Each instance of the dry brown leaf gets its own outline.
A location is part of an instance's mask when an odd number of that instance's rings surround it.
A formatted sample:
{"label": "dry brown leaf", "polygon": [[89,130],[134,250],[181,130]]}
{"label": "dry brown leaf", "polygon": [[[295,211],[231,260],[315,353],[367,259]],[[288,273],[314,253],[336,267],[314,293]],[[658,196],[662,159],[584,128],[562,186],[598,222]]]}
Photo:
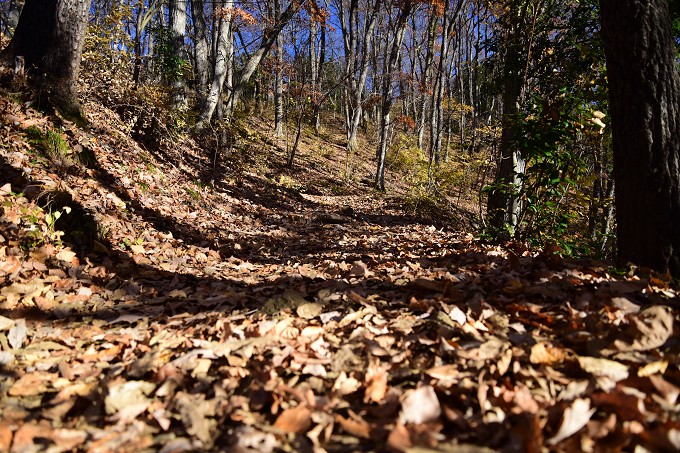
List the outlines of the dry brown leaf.
{"label": "dry brown leaf", "polygon": [[299,434],[306,432],[310,427],[312,422],[311,418],[312,412],[308,406],[301,404],[294,407],[284,410],[277,418],[274,424],[274,427],[284,432]]}
{"label": "dry brown leaf", "polygon": [[425,371],[425,373],[433,378],[443,380],[451,380],[455,379],[461,375],[461,366],[459,365],[448,364],[446,365],[436,366]]}
{"label": "dry brown leaf", "polygon": [[183,392],[178,392],[174,398],[178,406],[182,421],[188,433],[205,443],[209,442],[213,437],[213,430],[216,423],[213,418],[215,414],[215,400],[205,400],[205,395],[201,394],[194,395]]}
{"label": "dry brown leaf", "polygon": [[646,351],[658,348],[664,344],[671,336],[673,332],[673,316],[671,312],[667,307],[659,306],[654,306],[646,309],[635,315],[631,315],[629,319],[630,324],[626,332],[625,338],[614,341],[614,348],[619,351],[625,352],[632,351]]}
{"label": "dry brown leaf", "polygon": [[75,450],[87,440],[88,435],[86,431],[71,429],[60,428],[58,429],[54,429],[51,433],[51,440],[64,451],[70,451]]}
{"label": "dry brown leaf", "polygon": [[51,430],[50,426],[45,423],[38,423],[31,421],[20,426],[18,430],[14,433],[11,451],[12,453],[16,452],[18,453],[26,451],[29,452],[38,451],[38,448],[34,441],[36,438],[43,437],[47,437],[49,438]]}
{"label": "dry brown leaf", "polygon": [[531,347],[530,362],[535,364],[552,365],[563,362],[567,357],[566,353],[563,349],[557,348],[548,343],[540,342]]}
{"label": "dry brown leaf", "polygon": [[346,372],[342,371],[336,379],[332,388],[333,391],[339,393],[337,394],[341,396],[348,395],[355,392],[361,387],[361,383],[356,379],[354,377],[348,376]]}
{"label": "dry brown leaf", "polygon": [[0,418],[0,452],[10,452],[10,447],[12,443],[13,435],[7,423]]}
{"label": "dry brown leaf", "polygon": [[597,409],[590,409],[590,400],[586,399],[577,399],[570,406],[565,409],[562,421],[559,430],[554,436],[547,440],[548,444],[555,445],[573,435],[586,425]]}
{"label": "dry brown leaf", "polygon": [[465,313],[458,307],[454,306],[452,310],[449,313],[450,318],[461,326],[464,326],[467,322],[467,317]]}
{"label": "dry brown leaf", "polygon": [[615,361],[606,359],[583,356],[584,357],[577,357],[578,362],[583,370],[597,377],[606,377],[615,382],[617,382],[627,378],[629,374],[629,370],[627,366]]}
{"label": "dry brown leaf", "polygon": [[310,340],[315,340],[323,335],[325,331],[324,327],[318,326],[308,326],[303,328],[300,334],[301,337],[306,338]]}
{"label": "dry brown leaf", "polygon": [[14,326],[15,322],[14,320],[4,317],[5,316],[0,316],[0,332],[2,331],[9,330],[10,328]]}
{"label": "dry brown leaf", "polygon": [[318,303],[313,302],[311,303],[305,303],[297,307],[296,312],[298,316],[304,319],[313,319],[321,313],[323,309],[323,305]]}
{"label": "dry brown leaf", "polygon": [[389,447],[395,450],[400,452],[404,452],[411,448],[413,444],[411,440],[410,433],[406,427],[402,424],[398,423],[390,433],[387,440]]}
{"label": "dry brown leaf", "polygon": [[56,258],[64,262],[69,264],[73,263],[73,262],[76,257],[76,253],[70,250],[66,249],[60,251],[56,254]]}
{"label": "dry brown leaf", "polygon": [[675,404],[680,396],[680,388],[665,380],[662,376],[658,375],[651,375],[649,378],[651,382],[659,393],[668,404]]}
{"label": "dry brown leaf", "polygon": [[7,339],[11,347],[16,350],[21,348],[26,338],[27,332],[26,323],[24,319],[18,319],[10,329],[8,334]]}
{"label": "dry brown leaf", "polygon": [[106,413],[111,415],[115,414],[129,406],[141,404],[149,404],[150,402],[148,395],[156,389],[156,384],[150,382],[140,381],[129,381],[109,386],[108,393],[105,399],[105,403]]}
{"label": "dry brown leaf", "polygon": [[402,401],[402,413],[400,419],[402,423],[406,424],[411,423],[418,424],[432,422],[439,418],[441,414],[441,407],[437,396],[433,387],[429,386],[422,386],[406,394]]}
{"label": "dry brown leaf", "polygon": [[524,412],[530,414],[535,414],[539,412],[540,407],[536,400],[532,394],[529,388],[524,385],[518,385],[515,389],[514,394],[513,401],[516,405],[516,407],[520,412]]}
{"label": "dry brown leaf", "polygon": [[339,415],[335,417],[335,421],[339,423],[343,430],[352,435],[358,437],[365,439],[370,439],[372,430],[371,426],[363,420],[359,419],[348,419]]}
{"label": "dry brown leaf", "polygon": [[366,264],[360,261],[353,262],[353,264],[348,274],[348,277],[363,278],[367,277],[373,274],[368,268]]}
{"label": "dry brown leaf", "polygon": [[388,385],[388,367],[380,365],[380,362],[376,359],[369,367],[366,373],[366,387],[364,399],[365,402],[373,402],[378,403],[382,401],[387,393]]}
{"label": "dry brown leaf", "polygon": [[32,396],[44,393],[51,387],[51,383],[55,381],[58,377],[57,373],[52,373],[41,371],[37,371],[22,375],[10,388],[8,393],[12,396]]}

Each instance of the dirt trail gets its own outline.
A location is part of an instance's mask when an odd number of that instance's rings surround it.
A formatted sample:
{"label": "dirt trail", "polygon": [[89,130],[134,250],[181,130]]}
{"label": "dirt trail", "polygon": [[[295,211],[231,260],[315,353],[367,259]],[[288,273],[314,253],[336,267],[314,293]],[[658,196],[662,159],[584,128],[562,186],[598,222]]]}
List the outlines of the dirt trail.
{"label": "dirt trail", "polygon": [[[390,200],[358,187],[349,194],[333,195],[333,174],[316,194],[290,185],[290,173],[226,172],[207,186],[195,170],[209,164],[208,155],[183,143],[176,156],[155,156],[124,135],[113,113],[100,108],[89,131],[66,125],[64,135],[74,149],[91,151],[95,160],[84,166],[65,159],[59,166],[38,152],[27,136],[28,126],[51,127],[43,117],[3,100],[3,134],[10,139],[0,146],[3,215],[0,222],[0,451],[73,451],[404,451],[415,446],[440,451],[539,451],[543,445],[570,452],[594,445],[618,450],[639,444],[651,449],[676,448],[680,427],[676,407],[680,384],[677,291],[657,275],[616,278],[603,263],[562,259],[553,252],[533,253],[516,244],[507,249],[486,244],[468,234],[421,223],[400,211]],[[68,246],[61,245],[45,211],[36,208],[36,202],[62,213]]]}

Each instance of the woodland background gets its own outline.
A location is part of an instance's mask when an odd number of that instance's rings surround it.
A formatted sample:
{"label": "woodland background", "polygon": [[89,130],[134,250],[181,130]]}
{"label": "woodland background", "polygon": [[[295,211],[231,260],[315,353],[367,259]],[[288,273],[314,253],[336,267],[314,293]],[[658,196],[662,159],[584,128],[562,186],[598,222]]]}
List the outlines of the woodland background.
{"label": "woodland background", "polygon": [[678,4],[674,1],[454,0],[439,2],[372,0],[313,1],[101,0],[6,0],[0,3],[0,290],[0,451],[233,451],[238,452],[323,451],[676,451],[680,449],[680,344],[677,282],[678,156],[680,82],[677,71]]}

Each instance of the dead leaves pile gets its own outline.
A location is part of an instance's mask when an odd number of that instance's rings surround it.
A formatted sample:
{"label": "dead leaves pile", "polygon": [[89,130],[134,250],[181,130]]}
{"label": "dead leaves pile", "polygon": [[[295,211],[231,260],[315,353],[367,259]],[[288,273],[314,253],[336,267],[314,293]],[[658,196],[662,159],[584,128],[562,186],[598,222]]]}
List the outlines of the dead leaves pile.
{"label": "dead leaves pile", "polygon": [[[48,177],[73,190],[74,198],[95,213],[110,247],[100,242],[88,256],[78,256],[53,235],[45,212],[7,186],[1,190],[0,249],[0,451],[255,451],[569,451],[680,450],[680,371],[677,288],[653,275],[614,278],[605,265],[485,245],[471,236],[455,234],[422,225],[373,224],[357,219],[319,225],[314,219],[318,209],[342,212],[339,206],[310,205],[287,199],[295,209],[287,210],[207,189],[194,201],[180,171],[155,160],[119,137],[90,137],[75,129],[72,140],[87,141],[114,181],[105,185],[92,174],[50,175],[45,168],[31,167],[33,177]],[[17,169],[31,165],[19,144],[2,148],[3,157]],[[113,139],[124,144],[114,158]],[[161,228],[173,219],[175,228]]]}

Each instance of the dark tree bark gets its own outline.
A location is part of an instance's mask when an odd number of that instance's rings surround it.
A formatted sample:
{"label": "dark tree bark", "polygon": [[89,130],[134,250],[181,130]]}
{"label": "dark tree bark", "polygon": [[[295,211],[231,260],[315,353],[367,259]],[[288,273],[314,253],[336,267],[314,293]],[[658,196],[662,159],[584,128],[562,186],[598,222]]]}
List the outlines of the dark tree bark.
{"label": "dark tree bark", "polygon": [[208,91],[210,70],[209,69],[209,46],[206,15],[204,10],[205,4],[204,0],[191,0],[192,14],[192,21],[194,28],[194,59],[196,83],[196,95],[198,100],[197,105],[199,110],[204,109],[206,95]]}
{"label": "dark tree bark", "polygon": [[[521,208],[520,201],[517,195],[521,189],[522,181],[520,174],[524,172],[525,163],[516,143],[517,139],[514,124],[524,89],[523,72],[528,53],[524,31],[527,25],[527,16],[528,4],[526,3],[515,14],[514,9],[502,18],[503,36],[502,103],[502,132],[499,147],[499,157],[497,173],[494,183],[496,187],[489,193],[487,204],[487,222],[500,239],[507,239],[514,234],[519,220]],[[518,7],[517,3],[512,2],[509,6]]]}
{"label": "dark tree bark", "polygon": [[9,9],[7,14],[6,21],[4,28],[4,32],[9,36],[12,36],[17,25],[22,9],[24,5],[24,0],[10,0],[9,5]]}
{"label": "dark tree bark", "polygon": [[82,113],[78,102],[76,85],[78,77],[90,2],[85,0],[27,0],[23,9],[12,40],[2,54],[4,60],[13,60],[15,56],[24,56],[26,66],[29,70],[33,69],[41,88],[47,91],[47,99],[52,106],[70,118],[82,118]]}
{"label": "dark tree bark", "polygon": [[676,277],[680,276],[680,81],[675,62],[675,44],[666,0],[601,0],[601,20],[610,92],[613,140],[617,238],[620,259],[663,271],[668,270]]}

